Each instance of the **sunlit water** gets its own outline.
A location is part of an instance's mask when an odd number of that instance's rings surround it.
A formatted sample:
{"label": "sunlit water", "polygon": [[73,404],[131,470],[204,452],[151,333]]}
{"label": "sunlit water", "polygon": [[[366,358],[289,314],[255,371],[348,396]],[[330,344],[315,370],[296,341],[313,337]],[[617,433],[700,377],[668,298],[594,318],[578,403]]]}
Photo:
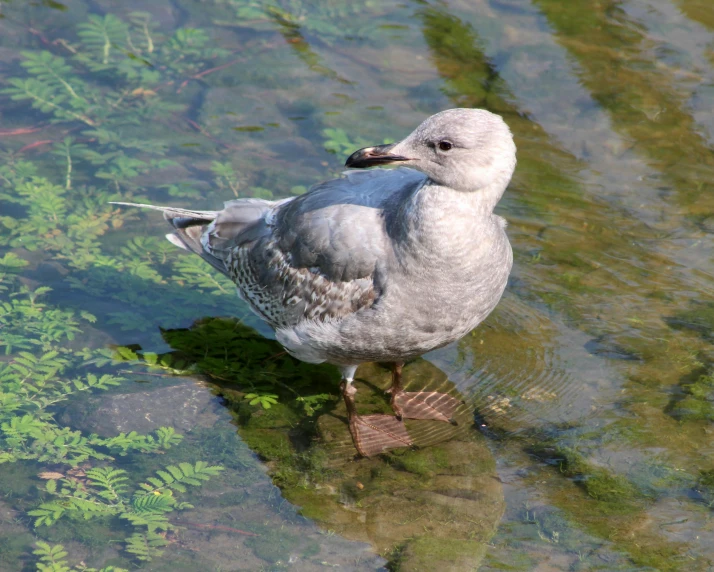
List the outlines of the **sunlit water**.
{"label": "sunlit water", "polygon": [[[708,570],[714,560],[711,504],[714,500],[714,263],[714,6],[707,0],[514,0],[467,2],[326,2],[229,0],[6,2],[0,8],[0,303],[1,389],[0,570],[36,570],[38,540],[65,546],[67,564],[160,570],[376,570]],[[507,294],[487,321],[463,340],[406,366],[405,379],[414,388],[446,389],[465,400],[456,425],[408,421],[417,448],[355,462],[333,368],[299,364],[283,355],[263,326],[234,295],[231,284],[162,240],[167,228],[159,215],[113,210],[108,200],[130,200],[212,209],[237,196],[285,197],[340,172],[345,156],[362,146],[400,138],[431,113],[454,106],[484,107],[502,115],[515,134],[520,165],[497,212],[507,218],[516,261]],[[149,530],[122,517],[139,485],[167,466],[201,461],[225,469],[200,485],[170,494],[194,507],[172,505],[150,561],[129,550],[128,537]],[[108,465],[126,471],[126,492],[103,498],[116,513],[67,512],[49,526],[28,513],[57,498],[47,480],[92,491],[87,471]],[[359,406],[366,411],[389,411],[381,390],[389,385],[389,371],[370,363],[358,370]],[[185,439],[143,452],[96,442],[124,433],[150,434],[168,425]],[[77,391],[55,404],[61,382],[106,374],[120,382],[107,390]],[[76,459],[80,437],[105,456]],[[76,440],[50,432],[69,426]]]}

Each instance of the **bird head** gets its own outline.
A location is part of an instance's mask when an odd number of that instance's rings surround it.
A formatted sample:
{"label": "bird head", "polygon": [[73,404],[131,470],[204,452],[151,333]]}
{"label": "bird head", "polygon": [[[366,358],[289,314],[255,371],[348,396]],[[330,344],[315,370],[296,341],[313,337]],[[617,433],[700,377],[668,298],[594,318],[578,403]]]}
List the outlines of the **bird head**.
{"label": "bird head", "polygon": [[393,144],[370,147],[358,150],[347,159],[346,167],[361,168],[398,163],[411,167],[424,173],[435,183],[456,190],[470,192],[492,187],[503,189],[507,186],[516,164],[516,150],[510,130],[501,117],[486,110],[459,108],[442,111],[428,118],[403,140]]}

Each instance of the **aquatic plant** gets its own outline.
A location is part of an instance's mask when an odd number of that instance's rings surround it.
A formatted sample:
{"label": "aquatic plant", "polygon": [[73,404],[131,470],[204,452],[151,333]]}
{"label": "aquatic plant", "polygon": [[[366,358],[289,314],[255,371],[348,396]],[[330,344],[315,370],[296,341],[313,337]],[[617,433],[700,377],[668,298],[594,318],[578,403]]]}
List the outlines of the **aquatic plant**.
{"label": "aquatic plant", "polygon": [[[328,365],[317,366],[303,363],[287,355],[280,345],[259,335],[256,331],[236,319],[203,319],[187,329],[164,330],[163,337],[177,352],[173,355],[166,355],[159,358],[169,363],[192,364],[193,371],[205,374],[221,385],[230,384],[233,396],[240,392],[247,405],[267,410],[279,402],[310,417],[338,401],[337,391],[336,372]],[[146,354],[127,353],[127,349],[121,349],[125,356],[135,359],[147,359]],[[227,360],[225,356],[237,356],[233,359]]]}
{"label": "aquatic plant", "polygon": [[[302,439],[321,412],[332,410],[334,379],[289,391],[290,372],[252,378],[259,367],[229,367],[219,353],[165,352],[157,327],[184,328],[199,315],[234,315],[251,323],[229,282],[159,237],[139,239],[133,227],[150,218],[109,208],[108,199],[203,199],[210,180],[219,199],[301,190],[340,158],[404,115],[446,106],[485,106],[505,116],[518,140],[519,169],[504,204],[517,262],[510,294],[565,329],[543,330],[524,347],[524,329],[503,329],[520,311],[495,316],[493,341],[480,333],[461,342],[462,368],[475,361],[471,375],[480,380],[497,359],[514,369],[522,362],[493,349],[521,347],[524,353],[564,347],[573,352],[571,364],[549,364],[572,374],[586,363],[577,357],[578,334],[610,340],[617,351],[592,353],[588,363],[602,367],[592,417],[578,420],[589,431],[576,442],[555,427],[550,450],[525,458],[508,454],[536,440],[510,415],[523,440],[502,431],[497,454],[533,474],[526,490],[537,492],[538,503],[556,506],[563,523],[552,527],[540,513],[515,530],[510,516],[502,523],[499,543],[506,553],[543,554],[542,547],[514,549],[526,529],[560,557],[577,557],[572,569],[707,568],[706,555],[695,541],[677,544],[667,540],[691,527],[714,499],[709,429],[712,414],[712,305],[700,295],[710,273],[706,251],[713,212],[706,191],[707,150],[701,120],[707,112],[706,58],[667,40],[667,27],[648,33],[661,11],[640,17],[618,9],[616,3],[538,1],[535,21],[527,7],[458,5],[311,3],[300,0],[177,0],[182,22],[215,24],[211,40],[205,30],[176,34],[170,16],[118,15],[123,6],[108,7],[118,14],[84,17],[84,1],[61,13],[57,3],[3,3],[3,123],[0,151],[0,350],[4,376],[33,372],[27,383],[43,391],[20,398],[26,409],[8,413],[1,421],[24,431],[42,399],[61,399],[41,410],[49,422],[65,405],[129,376],[116,367],[156,376],[199,371],[221,385],[250,444],[270,463],[271,476],[309,514],[329,520],[324,496],[308,489],[326,470],[319,443],[306,453]],[[158,456],[136,454],[159,434],[124,436],[130,469],[119,445],[110,449],[88,433],[64,426],[60,415],[51,440],[35,439],[22,432],[3,469],[3,500],[21,515],[57,498],[43,489],[37,501],[32,476],[50,468],[66,476],[84,466],[126,468],[129,493],[157,469]],[[32,532],[72,548],[66,537],[95,543],[108,520],[130,523],[116,515],[85,521],[97,529],[83,536],[69,512],[51,527],[41,526]],[[270,168],[285,150],[274,142],[308,148],[306,141],[323,141],[305,172],[301,161]],[[412,453],[392,458],[388,470],[426,478],[437,464]],[[172,447],[170,465],[225,455],[205,446],[216,435],[205,429],[200,450]],[[512,399],[524,395],[516,380],[490,372],[488,395]],[[30,534],[8,541],[4,531],[0,551],[8,563],[27,556]],[[250,114],[250,89],[272,117],[233,125],[226,117]],[[689,524],[662,522],[662,511],[673,498]],[[0,381],[0,400],[11,409],[20,383]],[[348,482],[346,498],[365,505],[370,495]],[[662,473],[641,478],[653,455],[661,463]],[[256,142],[241,159],[228,142]],[[700,268],[698,276],[675,262],[681,253]],[[227,113],[217,113],[212,95],[223,89]],[[588,148],[570,145],[586,123]],[[33,453],[44,454],[53,466],[34,468]],[[563,107],[573,90],[568,77],[578,85],[578,101]],[[675,212],[656,197],[675,198],[682,208]],[[591,537],[567,544],[565,530]],[[702,1],[679,2],[686,16]],[[524,92],[523,73],[539,77]],[[250,62],[217,74],[212,71],[239,61]],[[616,192],[622,179],[633,182],[626,193]],[[354,78],[372,89],[344,87]],[[96,349],[120,343],[117,355]],[[89,450],[90,456],[73,468],[71,463]],[[393,565],[408,551],[396,547]],[[684,17],[671,24],[690,31]],[[264,546],[274,540],[260,530]]]}
{"label": "aquatic plant", "polygon": [[37,572],[128,572],[127,569],[110,566],[99,569],[87,567],[82,564],[72,567],[70,567],[65,559],[68,554],[63,545],[59,544],[51,545],[42,541],[36,541],[36,548],[33,552],[39,559],[36,566]]}
{"label": "aquatic plant", "polygon": [[194,507],[190,503],[177,501],[173,492],[186,492],[186,485],[198,486],[211,477],[216,475],[224,468],[199,461],[194,464],[184,462],[177,465],[169,465],[139,485],[132,494],[128,494],[127,471],[106,466],[91,468],[79,474],[43,473],[41,477],[47,479],[45,490],[54,499],[27,513],[35,518],[35,526],[51,525],[64,516],[80,517],[86,520],[99,517],[114,516],[127,520],[135,528],[135,532],[126,538],[126,550],[140,560],[149,560],[163,553],[161,549],[169,543],[165,538],[165,532],[175,528],[168,520],[167,513]]}
{"label": "aquatic plant", "polygon": [[54,215],[55,223],[67,212],[65,191],[90,181],[108,187],[112,191],[104,191],[101,211],[108,214],[112,209],[105,205],[110,193],[135,192],[138,187],[134,180],[142,174],[175,165],[174,161],[165,159],[169,144],[158,138],[147,139],[141,135],[142,123],[149,118],[155,126],[164,124],[187,106],[176,95],[176,90],[181,91],[206,64],[226,56],[227,50],[210,45],[206,32],[190,28],[179,28],[167,37],[157,32],[148,14],[134,11],[124,20],[112,14],[102,16],[90,15],[87,22],[78,25],[74,38],[55,38],[56,54],[46,49],[22,52],[24,74],[8,78],[2,92],[13,101],[27,103],[48,116],[50,121],[71,126],[74,135],[51,143],[64,171],[63,190],[45,180],[33,180],[20,191],[9,174],[25,173],[28,177],[35,174],[35,166],[28,163],[17,165],[11,156],[2,178],[20,193],[3,193],[2,200],[17,201],[19,195],[33,194],[38,213]]}
{"label": "aquatic plant", "polygon": [[373,40],[384,32],[379,26],[371,26],[367,23],[380,12],[378,2],[368,0],[358,6],[348,2],[338,1],[327,1],[318,6],[304,0],[279,0],[275,1],[245,0],[214,0],[218,4],[224,4],[232,7],[239,22],[264,29],[270,22],[289,30],[304,30],[319,37],[324,42],[332,44],[350,32]]}
{"label": "aquatic plant", "polygon": [[[66,516],[85,519],[112,515],[125,519],[137,530],[126,539],[126,550],[144,561],[161,554],[161,548],[168,543],[159,534],[173,527],[166,517],[170,511],[191,508],[190,504],[178,501],[173,494],[186,491],[186,485],[197,486],[223,469],[219,466],[212,466],[202,461],[167,466],[139,485],[130,496],[127,491],[128,472],[108,465],[115,456],[124,456],[133,452],[149,453],[164,451],[180,443],[183,438],[170,427],[160,427],[153,434],[143,435],[133,431],[109,437],[88,435],[58,423],[51,410],[54,406],[83,392],[108,389],[121,383],[123,378],[108,373],[98,374],[87,371],[87,363],[95,365],[114,361],[106,350],[74,350],[62,344],[72,339],[78,330],[73,312],[56,309],[40,301],[49,288],[32,290],[22,287],[15,291],[17,276],[0,273],[0,286],[11,298],[1,305],[0,324],[7,326],[9,336],[2,339],[10,359],[0,364],[0,464],[31,460],[51,468],[40,473],[41,478],[47,479],[43,492],[51,498],[27,513],[34,518],[34,526],[49,526]],[[10,268],[20,266],[15,258],[6,255],[3,260]],[[82,318],[93,321],[93,317],[86,313]]]}
{"label": "aquatic plant", "polygon": [[322,133],[324,138],[324,148],[331,153],[336,154],[342,157],[347,155],[357,149],[367,146],[367,142],[363,140],[359,141],[353,141],[342,128],[325,128]]}
{"label": "aquatic plant", "polygon": [[711,422],[714,418],[714,372],[710,372],[700,375],[694,381],[686,380],[681,387],[682,394],[673,398],[672,402],[668,407],[666,412],[678,420],[699,421]]}
{"label": "aquatic plant", "polygon": [[[230,292],[204,269],[190,267],[175,258],[172,246],[154,239],[131,239],[113,253],[100,242],[108,230],[120,228],[128,217],[107,203],[111,198],[134,196],[139,187],[134,180],[142,174],[174,164],[164,159],[169,144],[141,136],[141,123],[148,117],[158,123],[186,107],[175,98],[175,86],[166,97],[160,93],[165,86],[188,80],[208,63],[228,53],[210,45],[205,32],[184,28],[167,37],[159,33],[147,14],[131,13],[126,20],[113,15],[91,16],[76,28],[76,35],[57,39],[46,49],[22,52],[23,59],[1,93],[16,107],[31,106],[73,135],[41,143],[53,146],[45,161],[27,161],[20,152],[3,152],[0,176],[0,346],[6,357],[0,363],[0,463],[32,462],[40,467],[40,478],[46,478],[39,506],[20,505],[41,529],[60,520],[122,519],[134,530],[124,540],[126,551],[142,561],[161,554],[171,512],[192,506],[175,496],[219,473],[222,467],[201,461],[171,463],[146,479],[112,465],[116,457],[139,453],[161,453],[179,444],[183,438],[171,427],[160,427],[148,435],[130,431],[111,436],[88,434],[58,421],[55,407],[90,392],[114,388],[127,380],[114,367],[126,359],[92,340],[88,334],[99,320],[89,309],[56,306],[48,301],[53,288],[23,281],[19,275],[51,263],[68,287],[89,296],[106,295],[130,304],[140,312],[103,315],[98,322],[142,330],[141,307],[154,303],[125,286],[137,280],[166,286],[166,279],[154,266],[164,264],[163,272],[180,274],[182,281],[223,294]],[[61,547],[38,544],[39,569],[68,570]],[[181,364],[166,364],[149,351],[143,356],[146,363],[179,374]]]}
{"label": "aquatic plant", "polygon": [[[7,325],[8,336],[2,342],[8,354],[20,348],[34,349],[36,353],[24,350],[16,351],[9,360],[0,363],[0,431],[0,462],[11,462],[30,459],[76,466],[90,458],[101,460],[109,459],[112,454],[125,454],[130,450],[152,451],[175,444],[181,439],[169,428],[162,428],[156,436],[123,435],[108,439],[85,435],[58,424],[50,411],[51,407],[83,391],[105,389],[119,384],[122,378],[109,374],[79,373],[78,365],[82,363],[84,355],[98,354],[90,350],[75,352],[56,344],[72,339],[78,330],[74,312],[55,309],[38,300],[49,288],[30,290],[22,286],[18,291],[9,293],[10,300],[3,303],[0,323]],[[0,284],[7,291],[15,282],[0,273]],[[22,333],[17,332],[20,324],[24,326]],[[85,314],[84,319],[92,319],[91,315]]]}

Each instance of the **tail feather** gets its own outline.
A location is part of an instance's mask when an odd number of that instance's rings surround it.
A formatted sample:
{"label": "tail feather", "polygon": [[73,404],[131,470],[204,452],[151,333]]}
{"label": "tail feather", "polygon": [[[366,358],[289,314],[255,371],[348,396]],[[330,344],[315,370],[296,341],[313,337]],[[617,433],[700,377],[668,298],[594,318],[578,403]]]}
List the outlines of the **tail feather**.
{"label": "tail feather", "polygon": [[[187,218],[198,222],[195,224],[200,224],[200,221],[207,222],[213,221],[218,215],[220,211],[200,211],[185,209],[174,207],[167,207],[136,203],[116,202],[111,202],[110,204],[135,207],[154,210],[162,212],[167,220],[171,222],[174,218],[182,221]],[[186,226],[186,221],[181,223]]]}
{"label": "tail feather", "polygon": [[189,252],[192,252],[186,245],[178,236],[176,233],[170,233],[165,235],[166,239],[175,246]]}
{"label": "tail feather", "polygon": [[198,255],[222,273],[228,275],[229,274],[223,261],[205,250],[201,241],[206,226],[215,220],[220,213],[216,211],[199,211],[170,207],[164,207],[144,204],[117,202],[112,202],[112,204],[149,209],[162,212],[166,220],[175,228],[176,232],[166,235],[167,240],[178,247]]}
{"label": "tail feather", "polygon": [[220,272],[230,277],[230,275],[223,260],[206,251],[201,241],[205,227],[192,226],[187,228],[177,228],[176,232],[171,235],[167,235],[167,239],[174,244],[198,255],[204,260],[210,264]]}
{"label": "tail feather", "polygon": [[272,209],[294,199],[291,197],[277,202],[252,198],[238,199],[227,202],[224,209],[220,211],[202,211],[135,203],[114,202],[110,204],[148,209],[162,212],[165,219],[174,227],[175,232],[165,237],[175,246],[194,253],[200,256],[223,274],[230,276],[224,262],[225,253],[238,246],[255,241],[270,232],[269,225],[266,219]]}

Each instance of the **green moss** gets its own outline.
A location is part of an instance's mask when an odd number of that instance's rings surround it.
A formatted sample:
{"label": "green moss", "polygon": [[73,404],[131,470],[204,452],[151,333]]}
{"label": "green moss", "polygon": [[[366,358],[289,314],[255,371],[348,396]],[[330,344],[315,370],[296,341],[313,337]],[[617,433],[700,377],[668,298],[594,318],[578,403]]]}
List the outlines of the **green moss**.
{"label": "green moss", "polygon": [[586,461],[584,457],[573,448],[556,445],[551,447],[547,445],[541,445],[533,448],[533,452],[549,464],[558,468],[559,472],[565,476],[570,478],[592,498],[603,503],[601,509],[610,513],[617,513],[634,509],[635,504],[646,496],[624,476],[615,474],[605,468],[594,466]]}
{"label": "green moss", "polygon": [[436,570],[458,572],[456,571],[477,569],[486,552],[486,545],[476,541],[426,537],[421,537],[407,543],[401,552],[394,566],[394,570],[406,572],[430,572]]}
{"label": "green moss", "polygon": [[264,428],[268,428],[272,429],[280,427],[291,427],[298,423],[303,417],[297,411],[285,404],[279,403],[274,405],[269,409],[263,409],[254,407],[249,419],[245,426],[248,431]]}
{"label": "green moss", "polygon": [[642,544],[635,542],[625,544],[625,546],[635,564],[639,566],[648,567],[654,570],[660,570],[664,572],[676,572],[691,564],[688,560],[687,556],[683,553],[685,549],[683,546],[673,546],[667,543],[652,543]]}
{"label": "green moss", "polygon": [[630,483],[628,479],[620,475],[614,475],[605,469],[595,468],[591,468],[588,472],[582,473],[583,481],[583,486],[587,493],[594,499],[608,503],[612,503],[619,507],[624,503],[628,503],[643,497],[638,489]]}
{"label": "green moss", "polygon": [[710,339],[714,338],[714,303],[710,302],[692,302],[690,309],[678,313],[672,317],[667,319],[668,324],[674,328],[694,331],[706,339]]}
{"label": "green moss", "polygon": [[691,383],[684,383],[681,388],[685,395],[679,399],[675,399],[666,409],[667,413],[676,419],[684,421],[714,421],[714,374],[705,374],[699,376],[695,382]]}
{"label": "green moss", "polygon": [[685,397],[669,410],[670,414],[677,419],[691,421],[710,421],[714,420],[714,405],[710,402],[701,400],[694,397]]}
{"label": "green moss", "polygon": [[287,459],[292,455],[292,449],[288,435],[284,433],[270,429],[253,429],[242,432],[241,436],[248,446],[265,460],[272,461]]}
{"label": "green moss", "polygon": [[513,559],[520,557],[521,562],[512,564],[508,564],[497,559],[490,554],[487,554],[484,561],[484,564],[488,570],[507,571],[527,571],[532,570],[537,563],[534,559],[525,554],[518,555]]}
{"label": "green moss", "polygon": [[303,487],[287,487],[283,486],[282,491],[283,495],[299,508],[302,515],[318,522],[328,522],[335,513],[342,509],[336,502],[325,495],[317,494],[314,490]]}
{"label": "green moss", "polygon": [[394,467],[400,470],[406,471],[424,477],[432,477],[443,469],[449,466],[447,453],[438,446],[417,450],[410,450],[406,449],[393,451],[389,454],[389,458]]}
{"label": "green moss", "polygon": [[[222,199],[244,194],[284,193],[326,172],[317,166],[321,158],[293,162],[290,170],[277,157],[304,156],[305,141],[319,141],[321,132],[343,154],[370,130],[381,137],[389,126],[386,117],[399,117],[399,109],[365,115],[363,106],[339,95],[341,117],[326,108],[330,82],[342,83],[331,68],[329,48],[343,40],[347,21],[366,40],[355,45],[355,61],[373,61],[367,50],[386,45],[374,39],[371,9],[313,6],[299,0],[274,3],[276,11],[266,23],[266,10],[242,2],[203,3],[200,10],[188,1],[175,3],[191,15],[190,22],[236,21],[236,10],[254,10],[238,16],[245,65],[219,70],[233,56],[222,50],[221,33],[171,31],[170,16],[157,29],[132,24],[125,16],[95,19],[111,33],[111,41],[88,44],[70,23],[42,20],[42,7],[34,9],[30,23],[10,2],[3,46],[14,49],[18,42],[36,54],[5,67],[3,86],[18,88],[15,79],[45,83],[56,106],[37,108],[37,99],[4,99],[9,111],[4,118],[23,128],[44,116],[40,138],[2,136],[0,252],[4,272],[22,271],[23,284],[60,284],[54,296],[66,297],[78,307],[55,312],[54,320],[18,320],[16,315],[0,326],[4,351],[59,351],[63,358],[72,354],[82,335],[90,347],[101,346],[121,328],[121,339],[158,347],[161,341],[155,330],[186,323],[198,315],[240,315],[246,308],[235,300],[233,286],[195,259],[183,258],[160,236],[136,240],[146,221],[129,228],[138,215],[111,210],[108,199],[167,201],[171,198],[204,203],[195,206],[213,208],[203,190],[215,182]],[[396,54],[414,40],[439,75],[423,82],[419,73],[406,80],[415,89],[406,89],[418,109],[443,101],[443,91],[455,106],[485,106],[504,115],[518,140],[519,164],[512,188],[501,205],[511,220],[510,232],[518,262],[537,251],[540,258],[522,267],[511,287],[524,299],[571,318],[572,327],[593,334],[606,328],[629,355],[642,356],[642,363],[625,364],[634,383],[626,384],[620,404],[604,403],[604,424],[622,412],[632,430],[618,434],[619,453],[628,448],[658,447],[678,471],[696,473],[691,467],[710,444],[702,426],[714,420],[712,386],[695,378],[678,381],[685,364],[653,355],[661,349],[655,337],[680,336],[685,341],[708,343],[714,330],[714,304],[694,301],[689,308],[678,293],[694,290],[687,270],[669,272],[666,251],[658,248],[656,256],[632,244],[647,245],[652,233],[580,172],[588,166],[589,148],[577,151],[578,160],[518,105],[518,98],[499,75],[501,68],[518,61],[523,37],[514,42],[524,12],[494,4],[496,13],[505,14],[507,31],[498,18],[467,24],[450,12],[471,7],[424,6],[416,12],[417,25],[388,36]],[[240,327],[240,321],[207,320],[188,330],[164,332],[166,339],[228,396],[245,442],[269,462],[270,475],[305,512],[337,530],[337,515],[364,515],[374,497],[387,503],[406,490],[418,500],[399,498],[402,521],[415,520],[409,535],[434,525],[430,497],[448,490],[470,501],[465,490],[433,480],[447,473],[448,477],[492,474],[493,460],[486,453],[460,459],[461,452],[430,444],[354,464],[342,412],[337,413],[337,375],[334,369],[295,363],[274,343]],[[661,170],[660,195],[673,192],[703,199],[692,204],[711,218],[708,181],[698,188],[694,179],[711,168],[711,152],[690,117],[685,99],[667,83],[670,69],[651,54],[648,24],[633,21],[615,0],[537,0],[550,28],[531,31],[524,51],[540,62],[541,50],[548,49],[538,37],[552,36],[580,63],[575,72],[612,120],[611,125]],[[645,487],[562,448],[544,457],[554,468],[551,477],[575,497],[570,515],[576,525],[586,526],[608,539],[607,518],[638,515],[648,498],[640,491]],[[194,442],[166,453],[168,463],[218,457],[231,468],[236,492],[220,498],[239,503],[257,468],[248,447],[233,447],[229,431],[196,433]],[[36,472],[53,468],[4,464],[0,490],[13,500],[36,501]],[[547,365],[571,374],[581,364],[578,357],[564,359],[556,347],[573,349],[561,334],[537,328],[536,354],[544,348]],[[368,375],[375,387],[361,389],[360,411],[389,413],[387,402],[377,386],[385,376]],[[486,50],[476,30],[483,24],[513,48],[508,59]],[[165,187],[165,160],[176,160],[201,180]],[[40,54],[51,54],[57,83],[27,68]],[[251,405],[242,396],[250,391],[279,395],[279,404],[269,409]],[[315,419],[335,414],[336,447],[315,430]],[[151,474],[159,463],[154,458],[127,459],[133,473]],[[99,323],[94,330],[81,322],[77,310],[86,304],[96,307]],[[584,449],[599,441],[603,425],[585,420]],[[540,74],[540,95],[559,92],[560,80],[551,73]],[[177,119],[187,112],[203,129],[199,135],[183,129]],[[73,343],[38,337],[62,328],[75,337]],[[224,100],[227,113],[210,99],[222,88],[239,87]],[[645,492],[664,494],[662,488],[686,487],[664,477]],[[677,423],[661,414],[674,391],[681,390],[666,411],[681,424],[678,439],[671,438]],[[250,112],[251,97],[267,109],[278,106],[272,117]],[[618,540],[644,563],[645,552],[633,546],[638,539]],[[47,153],[22,148],[28,143],[54,141]],[[517,373],[523,354],[511,348],[507,361]],[[642,113],[642,102],[667,112],[648,119]],[[523,393],[499,382],[498,395],[518,397]],[[399,24],[415,24],[413,9],[398,13]],[[548,522],[539,524],[547,538],[564,531]],[[482,349],[463,346],[461,367]],[[264,50],[282,33],[288,53],[279,49]],[[251,141],[246,153],[229,153],[230,145]],[[10,302],[21,299],[19,286],[7,285]],[[597,149],[607,147],[606,130],[597,130]],[[507,314],[490,318],[496,329],[511,318]],[[662,315],[676,331],[653,327]],[[29,258],[18,266],[6,248]],[[706,12],[707,0],[684,0]],[[281,125],[279,138],[260,126]],[[72,133],[76,140],[59,141],[57,133]],[[674,217],[687,230],[695,227],[684,217]],[[313,83],[325,99],[308,96]],[[221,171],[209,168],[213,160],[225,161]],[[634,307],[631,324],[620,318]],[[48,316],[55,309],[36,301]],[[83,359],[109,359],[90,352]],[[258,59],[251,50],[251,42],[262,51]],[[358,524],[344,533],[358,535]],[[245,88],[260,88],[259,98]],[[48,280],[48,265],[58,276]]]}

